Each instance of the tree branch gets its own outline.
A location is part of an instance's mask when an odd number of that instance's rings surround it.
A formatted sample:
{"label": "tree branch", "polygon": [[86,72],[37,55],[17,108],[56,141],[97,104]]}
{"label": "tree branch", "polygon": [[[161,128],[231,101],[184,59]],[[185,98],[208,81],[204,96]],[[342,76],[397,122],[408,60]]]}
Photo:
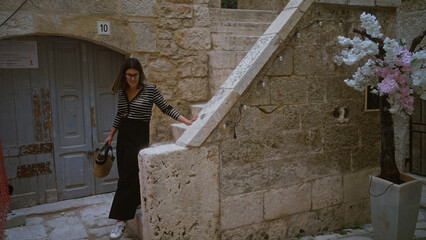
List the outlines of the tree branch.
{"label": "tree branch", "polygon": [[411,45],[409,52],[410,50],[410,52],[414,52],[414,51],[417,46],[417,45],[421,43],[426,34],[426,29],[425,29],[422,34],[421,34],[413,39]]}

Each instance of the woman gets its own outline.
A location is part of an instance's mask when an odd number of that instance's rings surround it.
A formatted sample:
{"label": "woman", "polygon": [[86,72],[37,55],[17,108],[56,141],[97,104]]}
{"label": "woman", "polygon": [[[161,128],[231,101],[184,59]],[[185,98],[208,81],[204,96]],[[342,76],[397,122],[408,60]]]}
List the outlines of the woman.
{"label": "woman", "polygon": [[110,145],[115,133],[118,132],[116,152],[117,152],[117,162],[119,177],[117,188],[111,208],[109,218],[116,219],[116,224],[110,235],[110,239],[117,239],[121,237],[127,225],[127,220],[133,219],[135,215],[136,209],[140,204],[140,193],[138,159],[138,152],[143,148],[147,147],[149,143],[149,125],[152,113],[153,104],[157,105],[162,112],[179,121],[187,125],[191,125],[197,118],[197,116],[190,121],[181,115],[170,105],[165,101],[155,85],[146,82],[146,79],[140,62],[134,58],[127,58],[114,84],[112,89],[114,93],[118,94],[118,110],[110,133],[104,143]]}

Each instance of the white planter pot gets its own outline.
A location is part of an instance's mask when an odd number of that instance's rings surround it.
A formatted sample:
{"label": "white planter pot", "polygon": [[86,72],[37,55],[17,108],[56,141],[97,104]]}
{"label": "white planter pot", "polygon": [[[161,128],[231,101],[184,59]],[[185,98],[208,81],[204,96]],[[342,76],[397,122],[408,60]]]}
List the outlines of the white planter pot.
{"label": "white planter pot", "polygon": [[391,185],[392,183],[386,180],[373,176],[371,180],[370,196],[371,208],[371,213],[373,226],[374,240],[403,240],[412,239],[413,237],[417,222],[420,201],[422,188],[422,182],[402,173],[401,174],[401,179],[405,183],[399,185],[395,184]]}

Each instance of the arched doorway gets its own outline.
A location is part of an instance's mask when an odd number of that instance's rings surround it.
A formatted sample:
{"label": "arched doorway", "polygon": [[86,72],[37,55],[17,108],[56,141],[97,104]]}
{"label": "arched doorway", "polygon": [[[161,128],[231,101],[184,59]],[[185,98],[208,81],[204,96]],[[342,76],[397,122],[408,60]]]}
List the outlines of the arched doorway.
{"label": "arched doorway", "polygon": [[117,174],[115,168],[106,179],[95,179],[92,174],[93,166],[93,152],[102,146],[104,140],[109,133],[116,110],[115,98],[110,89],[124,59],[124,55],[103,47],[85,41],[61,37],[33,36],[12,39],[14,40],[37,41],[38,63],[39,67],[32,69],[0,69],[0,100],[2,104],[0,112],[0,135],[4,149],[6,169],[10,184],[15,188],[11,200],[12,209],[114,191],[116,187]]}

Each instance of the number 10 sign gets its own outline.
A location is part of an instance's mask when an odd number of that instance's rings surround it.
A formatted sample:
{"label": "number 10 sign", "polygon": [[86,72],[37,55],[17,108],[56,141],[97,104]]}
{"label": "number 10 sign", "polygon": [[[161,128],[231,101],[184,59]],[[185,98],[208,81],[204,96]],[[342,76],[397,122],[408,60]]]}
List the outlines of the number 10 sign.
{"label": "number 10 sign", "polygon": [[97,21],[97,31],[99,35],[110,35],[110,22],[101,21]]}

